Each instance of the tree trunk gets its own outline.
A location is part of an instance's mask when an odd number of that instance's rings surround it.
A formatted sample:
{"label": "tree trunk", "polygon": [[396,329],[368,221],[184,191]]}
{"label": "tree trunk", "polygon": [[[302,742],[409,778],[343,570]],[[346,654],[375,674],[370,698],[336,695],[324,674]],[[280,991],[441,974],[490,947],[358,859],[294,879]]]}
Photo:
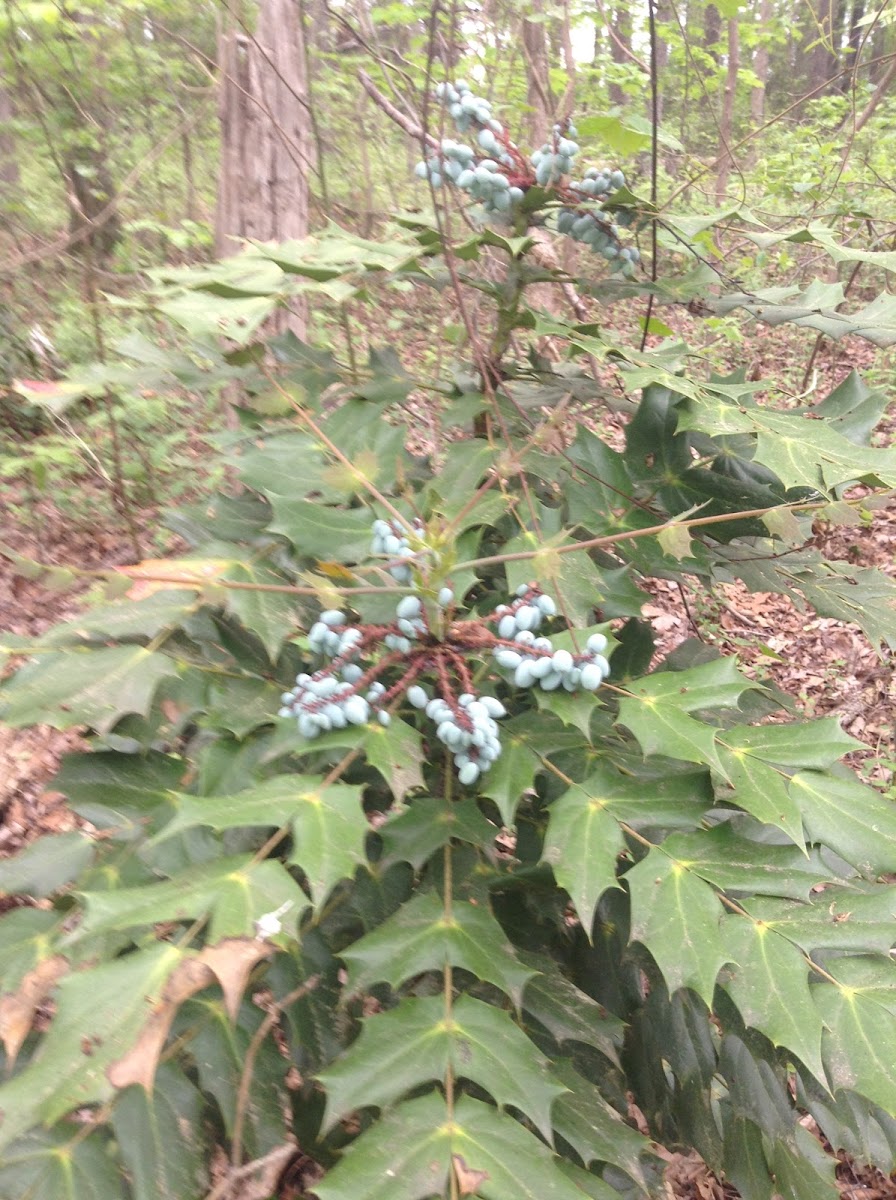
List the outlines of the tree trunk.
{"label": "tree trunk", "polygon": [[764,123],[766,92],[769,76],[770,58],[767,37],[767,30],[772,18],[773,10],[772,0],[761,0],[759,13],[760,39],[753,57],[753,68],[758,84],[751,90],[751,114],[753,125],[758,128]]}
{"label": "tree trunk", "polygon": [[839,87],[841,92],[848,92],[852,85],[866,28],[862,23],[865,15],[865,0],[853,0],[848,29],[848,44],[846,52],[846,64],[852,74],[845,74],[840,78]]}
{"label": "tree trunk", "polygon": [[727,66],[722,108],[719,126],[719,136],[720,142],[716,186],[718,201],[723,202],[726,194],[732,165],[734,161],[732,149],[733,141],[733,119],[737,80],[740,62],[739,32],[737,18],[729,18],[727,25]]}
{"label": "tree trunk", "polygon": [[830,83],[836,76],[839,65],[838,54],[833,42],[833,33],[837,17],[836,0],[811,0],[810,7],[812,18],[808,40],[811,47],[808,52],[807,59],[808,72],[805,79],[810,88],[826,82]]}
{"label": "tree trunk", "polygon": [[[529,123],[529,138],[531,146],[537,146],[545,141],[553,121],[555,102],[550,86],[548,45],[544,20],[522,20],[522,42],[526,63],[527,99],[530,110]],[[543,17],[544,9],[543,0],[532,0],[532,14],[537,17]]]}
{"label": "tree trunk", "polygon": [[717,64],[720,60],[720,52],[719,48],[722,34],[722,22],[720,12],[714,3],[708,3],[705,10],[704,19],[704,48],[710,56]]}
{"label": "tree trunk", "polygon": [[[237,251],[240,238],[275,241],[307,237],[309,222],[309,169],[313,157],[302,22],[296,0],[261,0],[255,37],[244,37],[237,21],[219,37],[219,116],[221,128],[221,155],[216,222],[216,250],[219,256]],[[300,338],[305,335],[306,313],[295,306],[278,314],[273,331],[291,330]]]}
{"label": "tree trunk", "polygon": [[[658,31],[656,37],[655,67],[658,86],[657,93],[657,112],[650,115],[659,125],[663,119],[663,104],[665,87],[669,81],[665,78],[669,63],[669,45]],[[672,18],[672,8],[670,0],[657,0],[654,6],[655,23],[659,28],[669,23]]]}
{"label": "tree trunk", "polygon": [[64,165],[70,210],[69,229],[73,239],[73,250],[77,252],[82,246],[99,261],[107,261],[121,237],[121,222],[117,211],[109,211],[116,202],[116,191],[107,165],[104,151],[93,145],[82,144],[71,147],[65,155]]}
{"label": "tree trunk", "polygon": [[[632,62],[631,43],[632,23],[631,12],[627,6],[618,6],[613,12],[611,24],[608,30],[610,42],[611,57],[614,63],[621,65],[628,65]],[[622,107],[626,101],[626,96],[621,84],[611,81],[609,88],[609,97],[612,105]]]}
{"label": "tree trunk", "polygon": [[573,47],[569,0],[563,0],[559,25],[559,39],[563,54],[564,65],[567,78],[567,84],[555,115],[561,117],[571,116],[575,105],[577,73]]}

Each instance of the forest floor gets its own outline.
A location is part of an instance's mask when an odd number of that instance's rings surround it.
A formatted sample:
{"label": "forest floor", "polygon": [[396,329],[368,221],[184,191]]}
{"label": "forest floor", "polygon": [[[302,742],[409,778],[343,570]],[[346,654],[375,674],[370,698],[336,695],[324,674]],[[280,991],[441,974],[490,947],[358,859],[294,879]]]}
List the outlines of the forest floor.
{"label": "forest floor", "polygon": [[[769,593],[750,593],[738,585],[718,587],[708,596],[697,581],[687,590],[669,581],[658,580],[648,583],[652,598],[643,613],[652,622],[662,654],[693,636],[726,653],[736,654],[745,669],[772,681],[810,717],[833,715],[866,747],[850,757],[860,776],[896,796],[896,673],[892,656],[881,657],[856,627],[800,610],[799,600]],[[79,480],[79,510],[98,514],[94,521],[73,521],[66,501],[47,492],[35,503],[26,503],[19,486],[0,484],[0,631],[31,638],[77,612],[89,587],[54,589],[42,577],[26,578],[3,550],[46,564],[101,571],[135,561],[132,543],[122,526],[98,516],[109,511],[108,499],[92,480]],[[74,828],[77,821],[52,783],[61,755],[85,746],[78,729],[62,732],[46,727],[9,729],[0,724],[0,858],[41,836]],[[747,363],[750,376],[789,381],[791,395],[798,395],[809,342],[754,328],[742,345],[721,346],[719,366]],[[830,557],[896,575],[896,506],[877,513],[872,524],[818,531],[818,546]],[[825,397],[852,369],[882,368],[879,352],[856,338],[849,343],[823,344],[816,357],[813,399]],[[667,1176],[670,1194],[685,1200],[731,1200],[737,1193],[719,1182],[698,1158],[673,1156]],[[896,1200],[896,1183],[873,1172],[859,1172],[844,1159],[839,1183],[844,1200]],[[160,510],[148,506],[138,513],[138,523],[152,557],[159,557]],[[432,335],[431,322],[412,313],[403,337],[424,347]],[[896,436],[896,411],[890,411],[875,435],[876,444],[889,444]],[[166,547],[173,552],[179,547],[173,535]],[[692,330],[677,330],[690,339]]]}

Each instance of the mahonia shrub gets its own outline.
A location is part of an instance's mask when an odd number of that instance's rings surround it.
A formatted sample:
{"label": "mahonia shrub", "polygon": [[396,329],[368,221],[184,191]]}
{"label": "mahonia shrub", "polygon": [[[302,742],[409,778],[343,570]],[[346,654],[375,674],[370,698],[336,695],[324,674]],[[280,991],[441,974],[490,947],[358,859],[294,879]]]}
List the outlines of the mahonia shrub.
{"label": "mahonia shrub", "polygon": [[[8,725],[86,726],[91,750],[67,755],[55,780],[83,827],[43,837],[0,865],[0,887],[13,898],[0,918],[0,1024],[6,1067],[0,1090],[0,1196],[123,1198],[312,1194],[323,1200],[406,1200],[473,1195],[492,1200],[659,1197],[671,1153],[695,1153],[748,1200],[836,1197],[837,1152],[889,1172],[896,1152],[896,1083],[892,1057],[896,810],[839,761],[858,744],[831,718],[804,720],[776,691],[696,641],[657,661],[641,581],[658,575],[706,590],[733,579],[859,623],[874,644],[893,643],[893,583],[879,572],[827,560],[812,538],[812,522],[872,519],[876,491],[896,485],[896,454],[868,443],[886,400],[852,375],[819,405],[782,411],[754,399],[758,384],[689,374],[680,344],[636,351],[591,326],[530,311],[524,289],[545,276],[526,231],[466,233],[456,278],[495,300],[497,327],[565,339],[567,361],[513,360],[505,338],[490,363],[458,363],[444,380],[416,379],[385,346],[351,364],[287,335],[260,341],[260,322],[295,291],[347,297],[436,278],[451,246],[438,224],[417,215],[379,244],[334,230],[308,243],[253,247],[233,260],[171,274],[151,299],[186,332],[178,351],[149,346],[133,380],[159,389],[200,361],[210,388],[239,379],[248,399],[225,456],[242,487],[171,515],[189,549],[178,558],[119,568],[104,600],[36,640],[5,638],[6,651],[27,658],[0,686],[0,711]],[[619,447],[582,422],[553,437],[565,405],[594,405],[606,396],[584,357],[618,367],[632,410]],[[486,436],[449,440],[426,456],[407,452],[404,401],[425,381],[447,424],[478,423]],[[510,153],[489,112],[458,85],[442,91],[488,153]],[[558,143],[541,152],[522,210],[554,214]],[[504,259],[504,280],[476,273],[483,248]]]}

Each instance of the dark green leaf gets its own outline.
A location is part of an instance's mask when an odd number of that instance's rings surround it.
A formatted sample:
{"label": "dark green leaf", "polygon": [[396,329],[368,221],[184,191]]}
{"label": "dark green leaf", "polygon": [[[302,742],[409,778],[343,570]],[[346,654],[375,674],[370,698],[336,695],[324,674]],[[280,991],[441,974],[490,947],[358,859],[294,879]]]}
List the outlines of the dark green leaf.
{"label": "dark green leaf", "polygon": [[420,1200],[444,1193],[452,1163],[472,1182],[467,1191],[489,1200],[582,1200],[582,1192],[559,1171],[548,1148],[513,1119],[470,1097],[459,1097],[452,1120],[446,1120],[445,1101],[436,1093],[400,1105],[350,1146],[345,1156],[315,1189],[320,1200]]}
{"label": "dark green leaf", "polygon": [[608,888],[617,886],[615,869],[617,857],[625,850],[625,844],[617,821],[604,803],[586,786],[574,785],[551,804],[541,859],[552,866],[557,881],[569,894],[586,934],[590,937],[595,913],[599,899]]}
{"label": "dark green leaf", "polygon": [[533,1018],[548,1031],[560,1045],[572,1041],[595,1047],[613,1062],[617,1062],[625,1026],[623,1021],[614,1016],[560,973],[553,959],[533,954],[520,954],[521,961],[542,973],[536,975],[526,984],[523,1002],[524,1016]]}
{"label": "dark green leaf", "polygon": [[321,788],[321,778],[301,775],[284,775],[270,778],[249,789],[228,795],[197,797],[173,793],[170,798],[176,809],[175,817],[155,836],[154,845],[193,827],[204,825],[217,830],[245,827],[290,825],[293,837],[293,848],[290,859],[305,872],[314,903],[321,903],[340,879],[351,876],[359,864],[365,862],[364,843],[369,828],[361,804],[361,788],[344,784],[332,784]]}
{"label": "dark green leaf", "polygon": [[0,893],[29,895],[42,898],[49,895],[79,876],[93,860],[97,850],[96,842],[79,831],[59,834],[45,835],[16,854],[0,862]]}
{"label": "dark green leaf", "polygon": [[737,1188],[744,1200],[772,1200],[774,1188],[772,1179],[767,1166],[763,1146],[762,1132],[756,1124],[742,1116],[732,1115],[726,1120],[724,1135],[725,1175]]}
{"label": "dark green leaf", "polygon": [[[226,609],[263,643],[272,661],[276,661],[282,645],[287,636],[298,628],[302,621],[297,602],[298,598],[287,593],[241,588],[225,589]],[[283,585],[289,582],[282,574],[262,564],[242,561],[228,568],[220,578],[244,584]]]}
{"label": "dark green leaf", "polygon": [[24,976],[53,952],[53,940],[50,934],[60,919],[56,911],[25,907],[11,909],[0,916],[0,976],[3,992],[13,992],[19,985]]}
{"label": "dark green leaf", "polygon": [[620,1115],[605,1101],[597,1087],[582,1077],[569,1061],[560,1061],[555,1066],[554,1075],[570,1090],[558,1098],[554,1105],[553,1125],[557,1133],[572,1146],[587,1167],[596,1162],[610,1163],[620,1168],[647,1190],[640,1160],[641,1156],[651,1154],[651,1144],[648,1138],[625,1123]]}
{"label": "dark green leaf", "polygon": [[35,1130],[6,1149],[0,1167],[0,1195],[9,1200],[122,1200],[124,1186],[123,1179],[111,1153],[108,1139],[100,1131],[85,1138],[83,1125],[65,1122],[49,1130]]}
{"label": "dark green leaf", "polygon": [[169,976],[184,959],[183,952],[171,944],[157,944],[146,949],[62,978],[56,990],[57,1009],[39,1054],[18,1076],[0,1086],[0,1146],[4,1147],[34,1125],[53,1122],[77,1107],[108,1099],[114,1091],[106,1076],[106,1068],[129,1050],[160,999]]}
{"label": "dark green leaf", "polygon": [[870,390],[854,369],[825,399],[810,410],[817,417],[823,417],[833,429],[858,445],[867,445],[871,434],[890,402],[890,398],[884,390],[874,391]]}
{"label": "dark green leaf", "polygon": [[813,996],[826,1029],[823,1039],[823,1053],[833,1087],[854,1089],[892,1115],[896,1115],[896,1065],[892,1051],[893,1011],[879,1003],[877,998],[851,986],[825,983],[814,985]]}
{"label": "dark green leaf", "polygon": [[353,563],[364,559],[369,551],[371,539],[369,514],[364,509],[349,510],[326,506],[320,503],[291,496],[272,495],[271,500],[274,515],[270,527],[275,532],[281,533],[291,541],[301,556],[343,563]]}
{"label": "dark green leaf", "polygon": [[663,850],[691,871],[725,891],[785,896],[795,899],[807,899],[812,888],[832,880],[833,874],[816,852],[810,857],[794,846],[773,845],[739,837],[727,822],[708,830],[674,834],[664,841]]}
{"label": "dark green leaf", "polygon": [[112,1112],[113,1127],[134,1191],[134,1200],[181,1200],[206,1187],[205,1150],[202,1121],[205,1104],[199,1091],[178,1066],[165,1062],[159,1064],[151,1094],[138,1085],[133,1085],[125,1089],[118,1098]]}
{"label": "dark green leaf", "polygon": [[395,813],[378,831],[383,841],[384,853],[378,864],[380,871],[399,861],[407,861],[417,870],[439,849],[454,838],[476,846],[490,847],[499,830],[481,814],[475,800],[469,797],[453,803],[436,797],[419,796],[409,806]]}
{"label": "dark green leaf", "polygon": [[307,898],[282,864],[274,859],[255,862],[251,855],[218,858],[209,863],[189,868],[170,880],[139,887],[81,893],[86,913],[73,938],[80,939],[115,930],[131,929],[164,921],[185,921],[210,916],[210,941],[215,942],[229,936],[254,936],[256,921],[264,914],[283,908],[292,914],[283,920],[286,926],[307,906]]}
{"label": "dark green leaf", "polygon": [[862,744],[843,731],[837,717],[829,717],[818,720],[777,725],[739,726],[727,728],[720,739],[728,749],[740,750],[766,762],[805,768],[827,768]]}
{"label": "dark green leaf", "polygon": [[896,806],[871,788],[852,777],[842,777],[820,772],[807,771],[797,774],[791,781],[791,793],[800,807],[809,837],[831,847],[840,856],[862,871],[872,875],[887,871],[896,871]]}
{"label": "dark green leaf", "polygon": [[397,1008],[367,1020],[358,1039],[342,1057],[322,1074],[321,1081],[327,1091],[326,1130],[353,1110],[370,1105],[385,1108],[406,1093],[426,1082],[443,1080],[450,1066],[455,1078],[469,1079],[483,1088],[502,1106],[511,1105],[530,1117],[545,1138],[550,1138],[552,1103],[566,1088],[548,1076],[548,1064],[507,1013],[468,996],[459,997],[447,1019],[443,996],[402,1001]]}
{"label": "dark green leaf", "polygon": [[719,1060],[719,1069],[729,1085],[729,1100],[736,1115],[756,1123],[769,1138],[786,1138],[791,1136],[794,1124],[794,1115],[784,1073],[775,1067],[760,1053],[754,1053],[754,1040],[729,1033],[723,1038]]}
{"label": "dark green leaf", "polygon": [[517,807],[521,800],[533,787],[536,773],[544,766],[537,750],[537,735],[530,721],[523,719],[509,722],[501,728],[502,754],[479,784],[480,793],[492,798],[498,807],[504,826],[513,827]]}
{"label": "dark green leaf", "polygon": [[450,918],[446,917],[443,901],[436,893],[424,893],[415,897],[376,929],[344,950],[341,955],[349,965],[349,991],[363,991],[381,980],[396,988],[407,979],[430,970],[442,971],[447,964],[464,969],[500,988],[519,1006],[523,987],[535,972],[520,963],[497,921],[486,908],[469,902],[455,902]]}
{"label": "dark green leaf", "polygon": [[801,904],[761,897],[744,902],[751,915],[793,941],[808,953],[824,948],[887,952],[896,941],[896,890],[889,883],[864,885],[868,890],[858,887],[827,887],[814,896],[812,904]]}
{"label": "dark green leaf", "polygon": [[[228,1014],[222,999],[210,994],[184,1006],[179,1023],[188,1034],[190,1048],[195,1062],[200,1088],[216,1101],[227,1133],[232,1135],[236,1124],[239,1089],[250,1045],[264,1016],[260,1010],[247,1004],[241,1006],[235,1023]],[[243,1150],[248,1161],[261,1156],[287,1140],[286,1115],[289,1105],[289,1094],[284,1083],[289,1066],[269,1036],[262,1042],[255,1059],[248,1101],[244,1111]]]}
{"label": "dark green leaf", "polygon": [[144,598],[123,603],[115,603],[87,610],[74,620],[55,626],[39,639],[39,645],[53,648],[89,642],[123,641],[133,638],[153,638],[164,630],[180,626],[199,606],[195,591],[177,590],[163,590]]}
{"label": "dark green leaf", "polygon": [[840,1200],[841,1194],[835,1178],[836,1160],[825,1152],[817,1139],[806,1129],[796,1123],[793,1133],[796,1142],[775,1141],[771,1150],[769,1164],[776,1181],[776,1192],[793,1200]]}
{"label": "dark green leaf", "polygon": [[367,760],[382,776],[398,802],[403,801],[408,792],[423,786],[422,767],[424,760],[422,735],[412,726],[403,720],[393,718],[388,727],[371,723],[366,726],[363,744]]}
{"label": "dark green leaf", "polygon": [[[718,752],[727,779],[733,791],[730,799],[741,808],[762,823],[778,827],[799,847],[805,846],[801,813],[788,788],[789,777],[781,771],[749,753],[729,750],[719,743]],[[728,741],[728,730],[719,740]]]}
{"label": "dark green leaf", "polygon": [[709,765],[724,778],[725,771],[717,752],[714,728],[699,721],[677,708],[654,698],[640,696],[636,698],[625,697],[619,704],[619,721],[635,735],[645,755],[662,755],[682,761]]}

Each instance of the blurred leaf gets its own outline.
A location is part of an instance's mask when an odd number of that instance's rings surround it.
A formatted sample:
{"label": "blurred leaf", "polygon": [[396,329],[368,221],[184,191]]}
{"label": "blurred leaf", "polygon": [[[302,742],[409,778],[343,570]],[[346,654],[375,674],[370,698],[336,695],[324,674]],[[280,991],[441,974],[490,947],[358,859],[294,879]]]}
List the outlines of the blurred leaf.
{"label": "blurred leaf", "polygon": [[177,668],[172,659],[138,645],[98,649],[62,651],[41,655],[23,667],[0,688],[0,718],[14,727],[37,724],[49,724],[62,729],[85,723],[102,733],[111,729],[122,716],[133,713],[146,717],[155,692],[162,681],[177,674]]}

